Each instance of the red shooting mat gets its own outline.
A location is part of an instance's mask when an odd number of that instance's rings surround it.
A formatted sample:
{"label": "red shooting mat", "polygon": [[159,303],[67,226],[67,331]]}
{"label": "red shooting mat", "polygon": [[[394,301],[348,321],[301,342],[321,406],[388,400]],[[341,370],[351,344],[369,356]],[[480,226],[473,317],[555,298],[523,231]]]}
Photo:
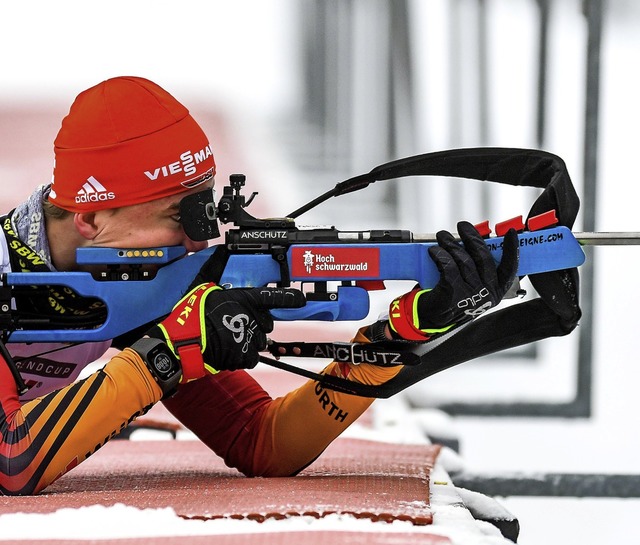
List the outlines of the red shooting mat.
{"label": "red shooting mat", "polygon": [[432,513],[429,507],[429,476],[439,451],[439,446],[421,445],[398,445],[351,439],[338,439],[310,466],[297,477],[250,479],[225,466],[223,461],[198,441],[113,441],[36,497],[0,497],[0,513],[23,512],[44,513],[67,507],[124,504],[143,509],[170,507],[181,517],[196,519],[213,519],[225,517],[258,520],[296,515],[310,515],[318,517],[333,513],[347,514],[376,521],[406,520],[418,526],[432,523]]}

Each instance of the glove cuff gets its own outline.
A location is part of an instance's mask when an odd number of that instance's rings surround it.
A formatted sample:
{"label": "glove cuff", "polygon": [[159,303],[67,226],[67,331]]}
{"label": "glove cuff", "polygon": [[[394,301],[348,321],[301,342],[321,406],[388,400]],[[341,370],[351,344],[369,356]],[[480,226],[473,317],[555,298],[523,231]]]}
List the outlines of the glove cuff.
{"label": "glove cuff", "polygon": [[[157,337],[161,335],[169,347],[179,360],[182,367],[183,375],[182,382],[187,382],[205,376],[205,366],[203,355],[206,348],[206,336],[201,335],[204,328],[204,302],[209,292],[222,289],[214,283],[206,283],[198,286],[192,290],[177,303],[169,316],[158,325],[149,335]],[[206,370],[211,373],[216,371],[207,366]]]}
{"label": "glove cuff", "polygon": [[421,329],[418,308],[418,301],[421,296],[431,291],[430,289],[424,290],[416,289],[395,299],[390,305],[389,320],[390,329],[393,333],[406,340],[424,342],[429,340],[435,335],[443,333],[451,329],[456,324],[452,324],[442,328],[437,328]]}
{"label": "glove cuff", "polygon": [[419,329],[418,325],[419,323],[417,313],[417,301],[419,297],[426,290],[418,290],[416,289],[393,300],[390,305],[389,314],[389,323],[391,331],[403,339],[413,341],[419,341],[423,342],[430,339],[428,333]]}

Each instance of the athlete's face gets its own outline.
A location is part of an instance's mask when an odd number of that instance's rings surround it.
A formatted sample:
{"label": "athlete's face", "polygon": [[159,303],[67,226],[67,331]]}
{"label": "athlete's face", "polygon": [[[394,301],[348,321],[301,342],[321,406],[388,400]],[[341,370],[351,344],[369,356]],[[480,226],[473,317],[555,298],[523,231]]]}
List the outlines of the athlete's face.
{"label": "athlete's face", "polygon": [[121,248],[148,248],[152,247],[182,245],[190,252],[198,251],[207,247],[207,241],[196,242],[190,239],[186,234],[180,222],[179,203],[184,196],[203,190],[204,186],[199,186],[190,191],[149,202],[117,209],[101,211],[101,229],[91,244],[95,246]]}

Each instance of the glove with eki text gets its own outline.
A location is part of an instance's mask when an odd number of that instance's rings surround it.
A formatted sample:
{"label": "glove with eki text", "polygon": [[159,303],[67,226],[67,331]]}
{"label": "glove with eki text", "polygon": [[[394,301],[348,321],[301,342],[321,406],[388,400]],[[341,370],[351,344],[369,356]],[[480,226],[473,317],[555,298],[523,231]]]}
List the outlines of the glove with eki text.
{"label": "glove with eki text", "polygon": [[297,308],[305,305],[305,298],[302,292],[295,289],[273,288],[268,287],[254,288],[223,289],[213,283],[203,283],[190,290],[175,306],[170,315],[148,332],[149,336],[163,340],[178,359],[182,368],[182,383],[203,377],[208,372],[214,374],[222,370],[235,370],[255,367],[259,360],[259,352],[267,347],[267,334],[273,330],[273,319],[268,309],[281,308]]}
{"label": "glove with eki text", "polygon": [[432,290],[415,289],[391,302],[389,317],[389,325],[394,337],[412,341],[426,341],[482,314],[499,303],[512,285],[517,273],[519,256],[518,247],[519,243],[516,232],[512,229],[504,235],[501,262],[496,264],[484,240],[475,228],[469,222],[459,222],[457,228],[462,244],[458,242],[450,232],[440,231],[436,236],[438,244],[430,247],[429,253],[440,273],[440,280]]}

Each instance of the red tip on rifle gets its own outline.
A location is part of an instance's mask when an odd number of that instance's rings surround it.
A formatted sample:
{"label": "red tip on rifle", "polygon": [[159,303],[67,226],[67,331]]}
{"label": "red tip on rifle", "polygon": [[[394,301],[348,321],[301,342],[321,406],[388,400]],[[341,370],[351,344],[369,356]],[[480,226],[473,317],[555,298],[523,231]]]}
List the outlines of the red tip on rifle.
{"label": "red tip on rifle", "polygon": [[512,227],[517,232],[525,231],[524,230],[525,227],[523,222],[522,215],[515,217],[496,224],[495,228],[495,232],[497,237],[504,236]]}
{"label": "red tip on rifle", "polygon": [[534,231],[549,227],[556,225],[559,221],[556,215],[556,210],[551,210],[549,211],[530,218],[527,222],[527,226],[530,231]]}
{"label": "red tip on rifle", "polygon": [[487,220],[477,224],[474,226],[479,233],[483,238],[489,237],[491,233],[491,229],[489,225],[489,221]]}

